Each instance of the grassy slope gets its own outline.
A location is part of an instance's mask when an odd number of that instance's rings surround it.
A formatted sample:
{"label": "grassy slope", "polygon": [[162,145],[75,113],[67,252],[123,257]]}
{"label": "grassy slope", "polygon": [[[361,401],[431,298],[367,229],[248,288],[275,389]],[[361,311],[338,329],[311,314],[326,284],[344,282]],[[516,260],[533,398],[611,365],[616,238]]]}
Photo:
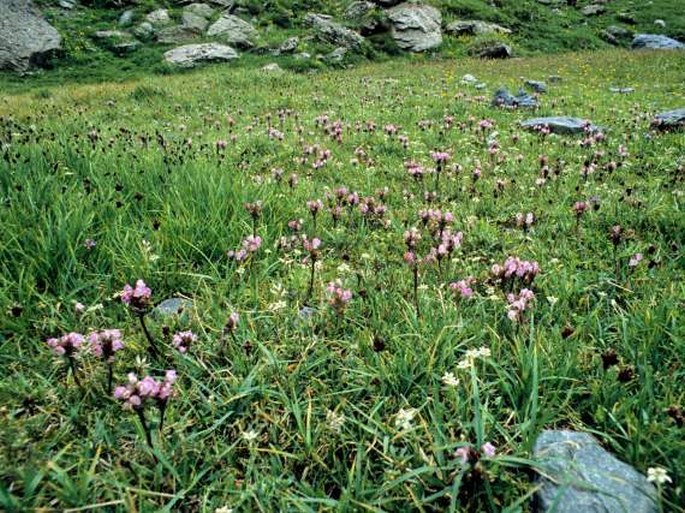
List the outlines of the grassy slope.
{"label": "grassy slope", "polygon": [[[452,61],[430,64],[419,58],[305,76],[263,76],[256,71],[217,66],[163,79],[152,77],[126,83],[67,87],[1,98],[2,136],[13,164],[1,163],[0,308],[3,341],[0,345],[0,504],[10,511],[49,505],[60,508],[115,501],[120,511],[201,510],[230,504],[239,511],[361,508],[361,504],[388,510],[446,510],[460,466],[453,456],[455,447],[483,434],[496,444],[502,459],[486,464],[490,484],[466,479],[458,504],[473,511],[500,510],[531,492],[523,463],[536,432],[547,425],[593,430],[614,453],[644,472],[650,465],[668,468],[676,483],[667,491],[672,511],[682,500],[682,432],[665,413],[668,406],[683,405],[683,319],[678,303],[683,298],[682,178],[676,169],[685,149],[682,134],[644,135],[652,113],[685,103],[681,54],[610,52],[498,62]],[[199,314],[172,324],[172,328],[194,329],[201,337],[188,358],[173,353],[152,368],[175,366],[182,377],[153,461],[133,417],[102,396],[102,369],[89,358],[81,364],[87,392],[65,385],[65,366],[48,354],[43,339],[66,330],[123,327],[129,347],[115,366],[119,383],[144,352],[144,341],[135,323],[112,297],[123,283],[143,276],[153,288],[155,300],[180,292],[196,298]],[[301,216],[312,234],[304,202],[342,184],[366,194],[388,185],[391,228],[383,231],[359,223],[334,230],[326,214],[318,221],[324,249],[315,303],[326,312],[324,284],[340,277],[356,297],[342,323],[324,314],[311,326],[296,319],[308,271],[272,248],[287,220]],[[409,303],[411,278],[402,261],[402,232],[425,204],[418,198],[405,202],[401,190],[416,188],[402,168],[408,157],[427,163],[429,150],[448,148],[465,172],[444,177],[445,197],[440,206],[455,212],[466,246],[443,278],[433,269],[422,275],[424,318],[418,322]],[[583,149],[572,139],[521,134],[515,124],[527,113],[494,111],[480,94],[460,84],[463,73],[473,73],[490,85],[516,87],[521,78],[564,77],[544,98],[540,114],[584,115],[609,128],[607,144]],[[536,283],[535,323],[513,331],[505,318],[503,298],[480,286],[474,302],[455,302],[444,283],[471,274],[484,280],[489,266],[511,254],[538,260],[544,271]],[[265,202],[259,229],[267,249],[242,276],[226,261],[224,250],[237,247],[251,226],[241,204],[259,199]],[[470,119],[493,118],[506,160],[495,166],[475,129],[440,129],[444,115],[455,116],[457,125]],[[585,183],[578,174],[584,160],[600,149],[612,160],[620,143],[632,154],[615,174],[595,173]],[[219,332],[232,307],[244,316],[237,338],[252,341],[252,353],[230,344],[227,362],[217,356]],[[466,348],[489,345],[495,357],[478,367],[478,397],[469,376],[454,369]],[[333,149],[333,162],[307,179],[310,167],[296,163],[305,142]],[[396,123],[411,138],[408,151],[381,133],[355,133],[354,122]],[[343,145],[331,142],[313,122],[323,113],[348,124]],[[616,275],[607,230],[617,222],[634,232],[618,250],[623,271]],[[536,188],[540,154],[565,163],[561,178]],[[284,144],[265,137],[266,114],[287,108]],[[614,368],[603,371],[599,354],[612,348],[636,379],[621,384]],[[575,228],[570,206],[595,194],[602,204]],[[396,412],[409,406],[420,409],[413,432],[402,434],[394,424]],[[540,220],[528,236],[510,226],[514,213],[534,211]],[[293,191],[270,180],[271,168],[300,173],[300,185]],[[624,262],[639,250],[659,265],[627,273]],[[340,435],[327,428],[327,409],[346,415]],[[444,390],[439,379],[447,371],[458,372],[461,388]],[[105,306],[79,319],[73,312],[73,301]],[[214,142],[235,135],[222,161],[217,163]],[[349,162],[361,146],[375,162],[359,167]],[[615,96],[606,90],[611,85],[636,87],[635,95]],[[470,173],[479,160],[484,174],[472,191]],[[492,197],[496,178],[509,183],[501,197]],[[252,428],[261,434],[253,446],[240,437]],[[81,245],[90,236],[99,242],[91,253]],[[568,340],[559,334],[567,323],[576,330]],[[141,240],[149,240],[158,260],[151,259]],[[157,131],[168,143],[164,153],[155,142]],[[266,308],[280,299],[288,303],[283,311]],[[433,128],[418,130],[418,120],[432,120]],[[95,128],[100,135],[93,145],[86,135]],[[280,282],[288,293],[282,297],[273,284]],[[148,149],[139,137],[152,138]]]}

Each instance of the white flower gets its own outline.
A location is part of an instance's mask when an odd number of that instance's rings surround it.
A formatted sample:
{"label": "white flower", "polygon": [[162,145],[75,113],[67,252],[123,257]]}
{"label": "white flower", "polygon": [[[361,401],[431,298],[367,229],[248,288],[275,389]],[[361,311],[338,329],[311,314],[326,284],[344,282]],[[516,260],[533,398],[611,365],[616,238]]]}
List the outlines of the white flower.
{"label": "white flower", "polygon": [[444,385],[450,387],[456,387],[459,385],[459,381],[452,372],[445,372],[441,379]]}
{"label": "white flower", "polygon": [[418,410],[414,408],[405,409],[403,408],[396,414],[395,425],[399,429],[404,431],[412,429],[412,422],[414,418],[418,412]]}
{"label": "white flower", "polygon": [[648,469],[647,473],[648,475],[647,480],[650,482],[655,482],[660,485],[661,485],[667,482],[672,484],[672,480],[665,469],[657,467],[658,468],[652,467]]}
{"label": "white flower", "polygon": [[558,302],[558,298],[554,296],[547,296],[547,298],[546,298],[550,305],[553,306]]}
{"label": "white flower", "polygon": [[284,301],[277,301],[272,303],[271,303],[267,306],[267,310],[268,310],[272,312],[276,312],[284,309],[287,307],[287,303]]}
{"label": "white flower", "polygon": [[328,428],[333,432],[340,433],[343,425],[345,421],[345,418],[343,414],[339,414],[332,410],[328,410],[326,416],[326,420]]}
{"label": "white flower", "polygon": [[253,443],[259,437],[259,433],[253,429],[250,429],[252,430],[242,432],[241,436],[245,441],[249,443]]}
{"label": "white flower", "polygon": [[214,513],[233,513],[233,508],[225,507],[219,507],[221,508],[216,508],[214,511]]}
{"label": "white flower", "polygon": [[457,363],[457,368],[461,370],[466,370],[470,369],[473,365],[473,359],[468,357],[465,357]]}

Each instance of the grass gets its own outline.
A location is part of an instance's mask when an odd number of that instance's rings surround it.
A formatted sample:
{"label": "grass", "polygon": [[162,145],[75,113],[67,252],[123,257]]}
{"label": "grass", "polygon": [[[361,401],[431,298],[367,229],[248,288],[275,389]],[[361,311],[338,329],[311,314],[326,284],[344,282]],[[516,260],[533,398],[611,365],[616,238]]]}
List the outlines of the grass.
{"label": "grass", "polygon": [[[119,511],[211,511],[226,506],[238,511],[531,511],[532,444],[541,429],[563,427],[593,432],[607,449],[645,474],[649,466],[666,468],[674,482],[664,488],[663,510],[679,511],[685,465],[683,441],[683,253],[682,176],[685,141],[682,132],[658,133],[648,130],[653,113],[684,105],[682,54],[608,51],[495,62],[436,60],[418,57],[307,76],[216,66],[177,75],[95,85],[39,86],[0,97],[0,365],[0,505],[7,511],[80,508]],[[106,367],[86,350],[75,356],[81,387],[76,386],[66,358],[55,356],[44,341],[71,331],[86,333],[107,328],[122,329],[125,347],[114,360],[115,385],[125,383],[128,372],[158,376],[173,368],[179,376],[160,431],[160,416],[151,403],[145,410],[152,448],[136,415],[106,393]],[[492,109],[489,96],[500,84],[515,90],[524,78],[563,77],[541,99],[539,114],[588,117],[607,130],[605,141],[522,132],[517,123],[532,113]],[[417,314],[410,266],[405,263],[404,232],[414,226],[424,235],[416,250],[423,257],[435,242],[417,214],[428,207],[454,213],[453,231],[463,231],[463,244],[441,263],[419,267]],[[145,316],[163,354],[151,358],[138,319],[118,298],[123,285],[142,278],[152,288],[152,303],[179,296],[191,299],[195,307],[170,317]],[[509,256],[538,261],[542,271],[529,286],[536,298],[517,323],[507,317],[506,291],[517,293],[524,283],[501,284],[489,271]],[[326,207],[314,222],[306,204],[343,186],[388,208],[381,217],[363,216],[359,208],[345,207],[337,224]],[[411,159],[430,169],[434,149],[451,153],[446,170],[417,183],[404,168]],[[302,219],[302,233],[322,239],[310,295],[311,254],[298,242],[290,249],[292,219]],[[254,231],[263,241],[258,251],[241,264],[226,256]],[[497,454],[464,466],[454,451],[489,442]],[[353,299],[336,314],[326,285],[337,280]],[[173,348],[172,334],[191,329],[198,337],[185,355]],[[473,276],[473,298],[461,298],[449,284]],[[532,212],[537,220],[528,230],[516,226],[516,214]],[[484,92],[460,83],[467,72],[488,84]],[[579,200],[595,205],[578,219],[572,209]],[[262,201],[255,223],[243,204]],[[610,93],[613,85],[637,89],[631,96]],[[320,169],[312,165],[325,148],[332,153]],[[241,315],[235,331],[225,327],[232,311]],[[608,236],[614,224],[623,230],[615,247]],[[455,387],[444,383],[448,372],[460,381]],[[478,128],[484,118],[495,123],[492,129]],[[483,346],[490,356],[468,357]],[[628,263],[638,252],[644,257],[635,267]],[[396,136],[385,133],[388,124],[399,127]]]}

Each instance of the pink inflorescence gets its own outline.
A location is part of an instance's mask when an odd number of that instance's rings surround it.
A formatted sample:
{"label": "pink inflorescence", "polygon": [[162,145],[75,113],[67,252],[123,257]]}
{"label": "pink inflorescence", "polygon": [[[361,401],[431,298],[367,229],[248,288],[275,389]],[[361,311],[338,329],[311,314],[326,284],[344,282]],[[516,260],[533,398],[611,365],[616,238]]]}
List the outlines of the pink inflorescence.
{"label": "pink inflorescence", "polygon": [[476,282],[476,278],[470,276],[465,279],[450,283],[450,289],[460,294],[461,297],[467,299],[472,297],[474,293],[472,287]]}
{"label": "pink inflorescence", "polygon": [[84,340],[83,335],[73,332],[71,332],[58,338],[51,338],[47,340],[48,347],[49,345],[57,355],[70,357],[83,344]]}
{"label": "pink inflorescence", "polygon": [[174,394],[173,386],[177,378],[176,370],[167,370],[164,379],[160,381],[150,376],[146,376],[141,380],[133,373],[128,373],[128,384],[116,387],[114,391],[114,398],[123,402],[124,408],[131,409],[139,409],[143,407],[145,400],[153,400],[160,404],[165,404]]}
{"label": "pink inflorescence", "polygon": [[523,282],[529,284],[533,281],[536,276],[540,273],[541,269],[536,261],[525,261],[518,258],[509,256],[505,261],[503,265],[496,264],[492,266],[491,271],[492,276],[503,281],[513,281],[518,278]]}
{"label": "pink inflorescence", "polygon": [[113,361],[115,353],[124,348],[121,331],[117,329],[108,329],[96,332],[93,332],[88,335],[88,339],[91,351],[96,357],[101,358],[108,362]]}
{"label": "pink inflorescence", "polygon": [[258,251],[262,244],[262,238],[259,236],[249,235],[242,241],[241,248],[236,251],[231,250],[227,252],[227,256],[231,259],[233,259],[238,262],[243,262]]}
{"label": "pink inflorescence", "polygon": [[177,349],[182,353],[186,353],[191,345],[197,340],[197,337],[192,331],[188,330],[189,331],[184,331],[174,334],[172,341],[173,345]]}
{"label": "pink inflorescence", "polygon": [[151,300],[151,290],[142,279],[136,281],[135,288],[127,283],[120,295],[122,302],[134,309],[139,310],[145,310],[150,306]]}
{"label": "pink inflorescence", "polygon": [[507,295],[508,309],[507,315],[510,320],[514,322],[519,322],[522,320],[524,311],[530,308],[530,305],[535,297],[534,293],[530,290],[524,287],[517,295],[511,293]]}
{"label": "pink inflorescence", "polygon": [[352,298],[352,292],[339,286],[332,282],[327,287],[327,291],[332,295],[329,299],[329,303],[334,310],[339,314],[343,313],[348,304]]}

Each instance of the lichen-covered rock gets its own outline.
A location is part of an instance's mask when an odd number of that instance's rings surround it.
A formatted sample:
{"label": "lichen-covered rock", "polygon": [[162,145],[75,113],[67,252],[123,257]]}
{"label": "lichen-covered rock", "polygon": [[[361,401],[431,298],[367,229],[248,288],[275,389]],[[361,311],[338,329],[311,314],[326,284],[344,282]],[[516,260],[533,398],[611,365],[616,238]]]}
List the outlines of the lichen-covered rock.
{"label": "lichen-covered rock", "polygon": [[472,36],[497,33],[506,34],[510,34],[511,30],[496,24],[478,20],[457,20],[448,24],[445,28],[445,33],[456,36]]}
{"label": "lichen-covered rock", "polygon": [[308,13],[304,20],[305,24],[313,29],[318,39],[336,46],[356,51],[360,49],[364,41],[363,37],[356,32],[343,26],[338,23],[334,22],[331,16],[312,13]]}
{"label": "lichen-covered rock", "polygon": [[207,36],[219,38],[223,42],[243,48],[250,48],[254,47],[259,37],[257,30],[249,23],[234,15],[228,14],[223,14],[217,21],[210,26],[207,32]]}
{"label": "lichen-covered rock", "polygon": [[430,5],[416,4],[406,2],[388,10],[387,14],[391,25],[392,36],[398,46],[402,49],[414,52],[420,52],[437,47],[442,43],[441,18],[440,11]]}
{"label": "lichen-covered rock", "polygon": [[27,70],[32,64],[39,65],[44,64],[54,53],[60,49],[61,37],[55,28],[49,24],[31,0],[0,0],[0,69],[8,69],[22,72]]}
{"label": "lichen-covered rock", "polygon": [[164,54],[164,58],[167,63],[181,67],[189,68],[204,62],[229,61],[238,58],[238,54],[232,47],[216,43],[205,43],[203,44],[193,44],[181,46],[168,51]]}
{"label": "lichen-covered rock", "polygon": [[664,35],[652,34],[637,34],[633,40],[631,47],[634,49],[665,49],[669,50],[674,49],[685,49],[685,44]]}
{"label": "lichen-covered rock", "polygon": [[641,474],[631,466],[619,460],[602,448],[595,438],[586,433],[570,431],[549,431],[542,432],[534,446],[533,457],[540,468],[539,475],[540,488],[537,493],[538,510],[542,513],[657,513],[657,496],[655,487]]}
{"label": "lichen-covered rock", "polygon": [[171,19],[167,9],[158,9],[147,14],[145,18],[147,22],[155,26],[162,26],[167,25],[171,23]]}

